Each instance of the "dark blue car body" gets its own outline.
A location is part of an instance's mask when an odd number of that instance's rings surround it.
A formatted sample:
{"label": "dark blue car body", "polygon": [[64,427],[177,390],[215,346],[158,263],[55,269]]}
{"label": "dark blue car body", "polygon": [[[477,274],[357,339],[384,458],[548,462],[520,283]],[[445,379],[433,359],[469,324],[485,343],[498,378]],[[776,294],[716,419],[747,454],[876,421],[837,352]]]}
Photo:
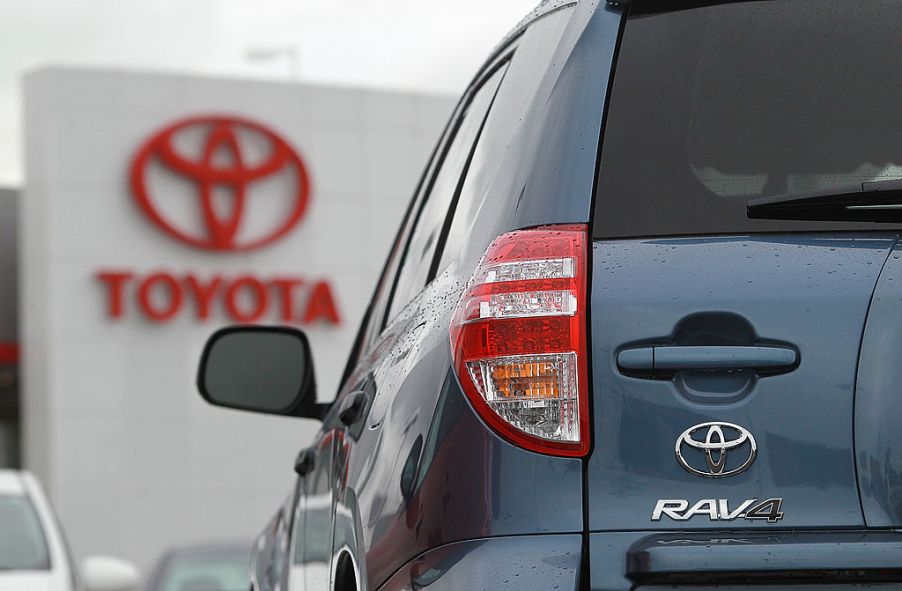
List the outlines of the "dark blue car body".
{"label": "dark blue car body", "polygon": [[[252,585],[260,590],[624,589],[687,585],[768,586],[877,583],[902,581],[902,379],[902,262],[897,220],[868,221],[835,219],[749,221],[745,215],[747,199],[838,186],[835,170],[865,181],[902,176],[890,159],[864,153],[852,164],[818,161],[836,134],[850,150],[881,149],[889,140],[848,140],[871,132],[869,112],[894,130],[902,110],[883,100],[902,53],[868,56],[886,73],[876,80],[870,73],[830,92],[873,96],[838,118],[793,127],[793,114],[820,110],[823,87],[800,96],[802,64],[793,65],[792,96],[776,91],[764,107],[743,103],[747,85],[780,76],[780,61],[726,71],[698,56],[697,71],[716,81],[670,92],[667,84],[643,94],[629,85],[669,74],[655,67],[680,52],[680,45],[709,34],[727,54],[733,49],[718,23],[751,23],[754,38],[807,39],[797,56],[783,51],[781,60],[817,60],[816,39],[823,32],[823,60],[840,62],[853,37],[829,38],[845,18],[852,34],[883,36],[846,13],[853,10],[892,24],[891,3],[796,0],[736,3],[663,0],[545,2],[499,45],[464,95],[419,184],[365,317],[340,391],[311,447],[303,452],[298,484],[259,541],[253,564]],[[538,453],[499,436],[470,403],[455,369],[448,329],[458,301],[491,241],[509,231],[562,224],[583,224],[589,230],[587,314],[590,444],[588,453],[572,458]],[[683,432],[718,449],[733,424],[753,436],[756,448],[733,476],[714,465],[729,453],[723,445],[692,471],[680,459]],[[692,191],[706,190],[741,213],[721,227],[704,202],[694,211],[680,204],[680,184],[690,171]],[[468,140],[445,208],[432,208],[461,136]],[[725,105],[712,121],[661,115],[693,102]],[[768,175],[744,169],[732,143],[752,145]],[[363,407],[351,426],[338,417],[352,396]],[[634,191],[663,200],[653,207],[622,197]],[[798,156],[797,135],[812,152],[807,160]],[[682,149],[702,165],[679,166]],[[720,133],[733,138],[722,146],[710,138]]]}

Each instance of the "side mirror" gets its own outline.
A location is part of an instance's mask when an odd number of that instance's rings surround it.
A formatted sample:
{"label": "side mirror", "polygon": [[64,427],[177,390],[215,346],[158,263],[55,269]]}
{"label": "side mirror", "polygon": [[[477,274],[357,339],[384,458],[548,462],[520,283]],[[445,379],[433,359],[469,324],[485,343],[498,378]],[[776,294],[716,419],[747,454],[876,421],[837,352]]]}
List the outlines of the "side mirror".
{"label": "side mirror", "polygon": [[83,561],[82,570],[86,591],[135,591],[138,587],[140,580],[139,570],[131,563],[117,558],[105,556],[91,556]]}
{"label": "side mirror", "polygon": [[234,326],[218,330],[208,340],[201,358],[197,384],[202,397],[211,404],[224,407],[276,415],[283,415],[321,419],[329,405],[316,404],[316,390],[311,352],[307,338],[299,329],[282,327]]}

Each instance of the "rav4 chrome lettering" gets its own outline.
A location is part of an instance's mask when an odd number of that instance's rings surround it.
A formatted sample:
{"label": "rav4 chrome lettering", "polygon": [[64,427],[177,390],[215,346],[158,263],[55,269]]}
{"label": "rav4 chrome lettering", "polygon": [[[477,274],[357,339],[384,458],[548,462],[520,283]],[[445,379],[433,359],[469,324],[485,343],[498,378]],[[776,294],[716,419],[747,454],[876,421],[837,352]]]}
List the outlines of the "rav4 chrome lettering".
{"label": "rav4 chrome lettering", "polygon": [[710,521],[732,521],[739,518],[743,518],[751,520],[765,520],[772,524],[783,518],[782,506],[783,498],[771,498],[763,501],[753,498],[743,501],[731,511],[728,499],[701,499],[690,507],[689,501],[684,499],[662,499],[658,500],[652,514],[651,521],[659,521],[665,516],[676,521],[686,521],[697,515],[707,515]]}

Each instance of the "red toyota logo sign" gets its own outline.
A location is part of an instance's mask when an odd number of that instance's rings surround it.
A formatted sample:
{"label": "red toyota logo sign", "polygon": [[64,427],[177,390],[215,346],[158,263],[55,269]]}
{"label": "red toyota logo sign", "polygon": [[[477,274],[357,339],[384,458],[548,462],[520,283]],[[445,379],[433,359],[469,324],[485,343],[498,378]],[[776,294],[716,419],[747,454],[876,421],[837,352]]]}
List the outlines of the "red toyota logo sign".
{"label": "red toyota logo sign", "polygon": [[[194,247],[217,251],[247,251],[270,244],[288,234],[301,220],[309,203],[310,183],[306,167],[297,153],[287,142],[265,126],[247,119],[228,116],[201,116],[181,120],[157,132],[137,152],[131,168],[131,184],[134,197],[144,214],[158,227],[171,236]],[[163,166],[186,181],[194,194],[192,204],[186,205],[173,198],[166,186],[152,183],[152,168]],[[264,206],[269,215],[256,220],[253,227],[246,222],[252,210]],[[253,195],[255,188],[266,188],[269,194]],[[200,149],[193,152],[184,145],[197,144],[200,139]],[[281,199],[279,204],[260,202]],[[278,188],[279,195],[272,194]]]}

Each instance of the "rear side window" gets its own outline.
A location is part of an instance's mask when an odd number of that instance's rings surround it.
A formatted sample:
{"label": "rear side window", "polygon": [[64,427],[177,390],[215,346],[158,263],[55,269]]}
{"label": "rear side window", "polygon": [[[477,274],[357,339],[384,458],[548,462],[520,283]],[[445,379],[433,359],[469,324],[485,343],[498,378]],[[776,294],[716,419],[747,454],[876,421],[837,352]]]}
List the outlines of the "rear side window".
{"label": "rear side window", "polygon": [[[495,237],[497,228],[490,224],[476,231],[477,219],[480,215],[492,216],[488,209],[512,207],[501,195],[489,195],[488,188],[498,173],[503,161],[510,151],[511,140],[519,127],[530,104],[535,99],[538,88],[546,72],[548,64],[572,16],[571,8],[556,10],[531,23],[517,43],[502,83],[499,88],[475,149],[453,213],[453,217],[437,270],[441,273],[471,241],[486,245]],[[491,202],[486,209],[486,200]]]}
{"label": "rear side window", "polygon": [[416,219],[414,228],[408,243],[405,256],[398,276],[388,318],[392,318],[423,289],[427,282],[436,249],[439,245],[441,234],[450,207],[458,192],[471,157],[472,151],[506,68],[506,64],[493,72],[476,91],[457,124],[452,140],[436,173]]}
{"label": "rear side window", "polygon": [[[902,33],[896,0],[774,0],[768,1],[724,3],[688,9],[641,13],[634,9],[625,23],[602,145],[594,225],[597,238],[798,231],[884,229],[899,225],[747,219],[746,202],[759,197],[855,187],[867,182],[902,178],[902,69]],[[677,3],[664,1],[639,4],[661,10]]]}
{"label": "rear side window", "polygon": [[29,499],[23,496],[0,495],[0,571],[13,570],[50,570],[50,559],[42,525]]}

